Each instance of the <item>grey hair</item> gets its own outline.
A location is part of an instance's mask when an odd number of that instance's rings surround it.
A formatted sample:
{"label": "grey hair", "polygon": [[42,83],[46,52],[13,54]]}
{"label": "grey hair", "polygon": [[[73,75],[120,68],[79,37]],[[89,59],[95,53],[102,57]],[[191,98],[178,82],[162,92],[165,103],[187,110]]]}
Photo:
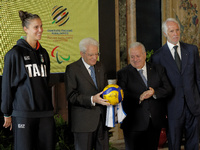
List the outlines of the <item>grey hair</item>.
{"label": "grey hair", "polygon": [[135,42],[131,44],[130,45],[128,50],[129,56],[130,54],[130,49],[140,46],[142,47],[142,51],[145,52],[146,52],[145,48],[143,44],[139,42]]}
{"label": "grey hair", "polygon": [[177,24],[178,24],[180,30],[180,25],[178,21],[176,19],[172,18],[168,18],[167,20],[162,23],[162,30],[167,36],[167,29],[168,31],[167,23],[169,22],[173,22]]}
{"label": "grey hair", "polygon": [[89,37],[87,38],[85,38],[80,41],[79,46],[81,52],[86,52],[87,48],[89,45],[93,45],[99,47],[99,42],[93,38]]}

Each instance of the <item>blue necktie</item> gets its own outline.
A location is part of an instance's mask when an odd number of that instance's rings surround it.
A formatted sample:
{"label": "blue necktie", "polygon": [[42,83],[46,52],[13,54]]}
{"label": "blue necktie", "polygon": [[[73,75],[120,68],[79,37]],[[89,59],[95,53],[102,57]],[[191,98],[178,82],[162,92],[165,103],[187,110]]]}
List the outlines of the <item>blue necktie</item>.
{"label": "blue necktie", "polygon": [[146,86],[147,86],[147,81],[144,75],[143,74],[143,70],[141,70],[143,69],[139,70],[140,75],[142,78]]}
{"label": "blue necktie", "polygon": [[94,66],[90,66],[89,68],[91,71],[91,77],[97,89],[96,77],[95,76]]}

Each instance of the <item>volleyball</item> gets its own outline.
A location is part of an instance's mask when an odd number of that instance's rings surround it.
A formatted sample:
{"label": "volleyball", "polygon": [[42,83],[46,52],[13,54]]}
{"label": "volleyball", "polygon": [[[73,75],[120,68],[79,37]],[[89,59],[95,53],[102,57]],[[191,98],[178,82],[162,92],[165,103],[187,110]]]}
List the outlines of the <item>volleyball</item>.
{"label": "volleyball", "polygon": [[103,89],[103,93],[102,95],[103,99],[107,99],[111,105],[115,105],[119,103],[123,100],[124,96],[123,90],[118,85],[114,84],[110,84],[108,85]]}

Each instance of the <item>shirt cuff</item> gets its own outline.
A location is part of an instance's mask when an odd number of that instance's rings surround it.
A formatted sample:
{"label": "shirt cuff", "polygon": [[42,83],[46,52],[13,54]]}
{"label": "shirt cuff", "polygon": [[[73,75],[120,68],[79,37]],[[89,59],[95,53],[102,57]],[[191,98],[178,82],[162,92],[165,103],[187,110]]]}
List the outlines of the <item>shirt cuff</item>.
{"label": "shirt cuff", "polygon": [[157,99],[156,95],[154,93],[153,98],[156,99]]}
{"label": "shirt cuff", "polygon": [[4,117],[10,117],[12,116],[4,115]]}
{"label": "shirt cuff", "polygon": [[92,106],[95,106],[95,103],[93,101],[93,96],[91,96],[91,102]]}

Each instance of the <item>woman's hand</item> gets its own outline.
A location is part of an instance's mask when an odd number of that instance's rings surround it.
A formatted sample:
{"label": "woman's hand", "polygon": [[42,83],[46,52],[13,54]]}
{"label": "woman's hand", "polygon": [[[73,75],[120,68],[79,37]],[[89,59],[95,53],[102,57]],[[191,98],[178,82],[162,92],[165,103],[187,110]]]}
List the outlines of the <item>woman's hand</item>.
{"label": "woman's hand", "polygon": [[8,128],[9,126],[11,131],[12,129],[12,120],[11,116],[9,117],[5,117],[4,115],[4,122],[3,127]]}

